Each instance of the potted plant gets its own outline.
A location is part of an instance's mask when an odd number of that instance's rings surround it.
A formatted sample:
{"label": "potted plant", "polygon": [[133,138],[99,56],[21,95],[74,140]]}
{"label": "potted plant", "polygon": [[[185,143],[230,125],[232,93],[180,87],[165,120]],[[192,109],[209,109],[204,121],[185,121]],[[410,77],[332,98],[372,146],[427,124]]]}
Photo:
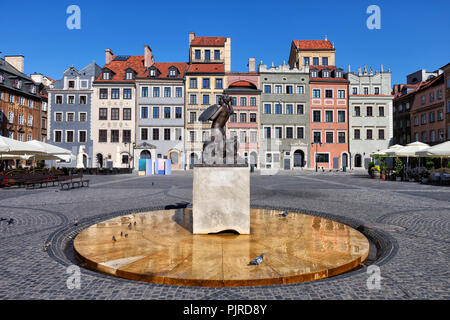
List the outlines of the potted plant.
{"label": "potted plant", "polygon": [[374,162],[369,162],[368,167],[368,172],[371,178],[374,178],[373,173],[373,167],[375,166]]}
{"label": "potted plant", "polygon": [[397,181],[401,181],[402,177],[402,174],[404,167],[403,163],[398,157],[395,161],[395,165],[396,179]]}
{"label": "potted plant", "polygon": [[379,179],[381,174],[381,170],[380,166],[376,165],[378,166],[374,166],[372,169],[372,172],[375,179]]}

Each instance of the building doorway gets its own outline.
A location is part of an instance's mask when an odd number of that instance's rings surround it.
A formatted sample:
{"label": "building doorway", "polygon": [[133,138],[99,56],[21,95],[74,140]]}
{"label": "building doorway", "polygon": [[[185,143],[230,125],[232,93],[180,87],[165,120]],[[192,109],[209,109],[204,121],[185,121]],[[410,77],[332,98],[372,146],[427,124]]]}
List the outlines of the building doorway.
{"label": "building doorway", "polygon": [[191,153],[190,156],[190,164],[189,162],[190,169],[193,169],[195,164],[198,162],[198,158],[197,154],[193,153]]}
{"label": "building doorway", "polygon": [[343,155],[342,153],[341,165],[342,163],[342,168],[347,167],[348,167],[348,156],[345,152]]}
{"label": "building doorway", "polygon": [[294,168],[300,168],[304,167],[305,163],[304,162],[304,152],[301,150],[296,150],[294,153]]}
{"label": "building doorway", "polygon": [[146,150],[143,150],[140,154],[140,159],[151,159],[151,155],[150,151]]}
{"label": "building doorway", "polygon": [[103,168],[103,155],[100,153],[99,152],[96,156],[97,163],[97,167],[99,168]]}
{"label": "building doorway", "polygon": [[361,168],[362,166],[362,158],[360,154],[356,154],[355,157],[355,167],[357,168]]}

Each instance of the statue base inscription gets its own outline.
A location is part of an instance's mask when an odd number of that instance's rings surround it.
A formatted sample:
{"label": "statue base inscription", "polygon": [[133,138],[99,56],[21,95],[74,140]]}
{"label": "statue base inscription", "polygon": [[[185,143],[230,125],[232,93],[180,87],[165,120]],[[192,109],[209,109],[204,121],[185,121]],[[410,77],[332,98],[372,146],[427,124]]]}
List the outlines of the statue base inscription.
{"label": "statue base inscription", "polygon": [[193,234],[203,234],[216,233],[228,230],[233,230],[241,234],[250,234],[250,172],[247,165],[215,165],[211,166],[203,165],[198,165],[194,167],[193,188]]}

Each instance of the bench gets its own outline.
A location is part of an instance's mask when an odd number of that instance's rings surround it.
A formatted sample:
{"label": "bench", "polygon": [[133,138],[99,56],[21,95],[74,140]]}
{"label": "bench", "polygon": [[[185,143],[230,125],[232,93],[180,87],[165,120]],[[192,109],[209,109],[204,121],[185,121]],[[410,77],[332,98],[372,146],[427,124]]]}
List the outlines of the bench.
{"label": "bench", "polygon": [[65,178],[59,180],[60,189],[62,190],[66,189],[67,190],[77,188],[85,187],[89,187],[89,181],[88,179],[84,179],[82,174],[76,174],[78,175],[74,175],[62,177],[59,178]]}
{"label": "bench", "polygon": [[41,188],[45,187],[49,187],[49,183],[51,186],[55,186],[58,182],[57,176],[51,175],[35,175],[25,178],[24,186],[28,189],[32,188],[34,189],[37,185]]}

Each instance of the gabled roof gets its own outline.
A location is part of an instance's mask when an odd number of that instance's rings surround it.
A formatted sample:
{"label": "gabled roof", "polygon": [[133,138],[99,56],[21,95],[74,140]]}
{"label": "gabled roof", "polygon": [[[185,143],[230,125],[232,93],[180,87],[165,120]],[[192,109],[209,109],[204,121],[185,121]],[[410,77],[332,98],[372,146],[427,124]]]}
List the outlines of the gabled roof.
{"label": "gabled roof", "polygon": [[186,72],[187,73],[223,73],[225,72],[223,63],[218,63],[216,64],[191,64]]}
{"label": "gabled roof", "polygon": [[411,91],[407,93],[402,95],[402,92],[398,92],[394,97],[394,99],[403,98],[407,96],[414,95],[430,87],[435,84],[437,84],[437,82],[441,80],[443,81],[444,75],[445,74],[442,74],[438,76],[416,84],[411,85],[407,85],[405,86],[411,87],[415,86],[415,88]]}
{"label": "gabled roof", "polygon": [[107,68],[112,71],[116,75],[109,80],[103,80],[101,73],[97,78],[95,82],[103,83],[112,82],[132,82],[135,80],[126,80],[125,74],[127,69],[131,68],[135,71],[138,77],[142,77],[145,73],[146,69],[144,65],[144,56],[140,55],[138,56],[130,56],[125,62],[121,59],[117,60],[114,59],[118,56],[113,56],[112,62],[104,66],[103,69]]}
{"label": "gabled roof", "polygon": [[[169,71],[171,67],[175,67],[178,71],[179,72],[176,78],[183,78],[186,71],[188,67],[188,64],[183,62],[160,62],[158,63],[154,63],[152,67],[155,67],[160,73],[158,77],[159,78],[172,78],[174,77],[169,77]],[[148,76],[149,72],[150,71],[146,70],[144,77]]]}
{"label": "gabled roof", "polygon": [[191,41],[190,45],[193,46],[224,46],[226,38],[224,37],[196,37]]}
{"label": "gabled roof", "polygon": [[293,40],[293,44],[295,45],[297,49],[302,50],[334,50],[332,43],[328,40]]}

